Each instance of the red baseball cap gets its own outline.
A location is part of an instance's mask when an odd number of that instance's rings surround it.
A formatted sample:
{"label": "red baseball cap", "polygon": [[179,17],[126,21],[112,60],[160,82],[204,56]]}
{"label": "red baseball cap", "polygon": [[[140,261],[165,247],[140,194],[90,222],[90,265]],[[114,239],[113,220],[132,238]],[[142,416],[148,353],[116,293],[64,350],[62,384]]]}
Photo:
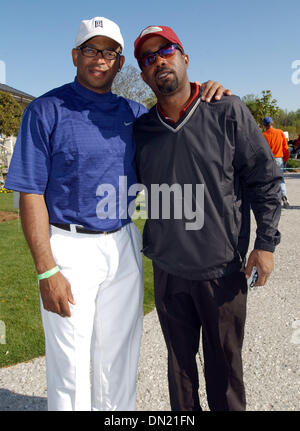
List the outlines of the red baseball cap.
{"label": "red baseball cap", "polygon": [[145,41],[154,36],[159,36],[163,37],[169,41],[178,44],[181,48],[184,53],[184,49],[181,42],[176,34],[170,27],[164,26],[148,26],[143,30],[135,41],[134,44],[134,55],[137,60],[139,56],[139,52],[141,47]]}

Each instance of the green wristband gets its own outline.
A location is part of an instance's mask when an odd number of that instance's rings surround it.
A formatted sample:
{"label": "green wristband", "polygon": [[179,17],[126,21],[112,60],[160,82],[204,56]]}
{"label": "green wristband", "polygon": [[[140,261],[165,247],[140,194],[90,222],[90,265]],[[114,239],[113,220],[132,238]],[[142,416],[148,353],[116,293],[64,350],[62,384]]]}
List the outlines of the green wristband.
{"label": "green wristband", "polygon": [[37,279],[40,280],[48,278],[60,271],[60,268],[57,266],[55,266],[55,267],[47,271],[42,274],[37,274]]}

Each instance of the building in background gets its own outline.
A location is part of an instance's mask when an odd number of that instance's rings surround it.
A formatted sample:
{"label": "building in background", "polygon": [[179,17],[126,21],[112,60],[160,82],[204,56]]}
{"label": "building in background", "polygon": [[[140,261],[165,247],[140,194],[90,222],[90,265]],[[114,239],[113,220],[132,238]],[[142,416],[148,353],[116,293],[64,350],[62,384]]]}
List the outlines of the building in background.
{"label": "building in background", "polygon": [[14,88],[0,82],[0,91],[10,94],[22,107],[24,109],[29,103],[35,99],[35,97],[28,94],[19,90],[15,89]]}

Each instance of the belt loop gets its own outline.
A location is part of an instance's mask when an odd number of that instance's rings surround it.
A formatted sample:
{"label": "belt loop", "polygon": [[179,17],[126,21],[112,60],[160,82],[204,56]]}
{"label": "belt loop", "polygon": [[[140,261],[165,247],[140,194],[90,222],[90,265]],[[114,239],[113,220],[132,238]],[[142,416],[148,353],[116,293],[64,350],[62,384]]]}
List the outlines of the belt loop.
{"label": "belt loop", "polygon": [[76,228],[76,224],[70,224],[70,232],[75,233],[77,232]]}

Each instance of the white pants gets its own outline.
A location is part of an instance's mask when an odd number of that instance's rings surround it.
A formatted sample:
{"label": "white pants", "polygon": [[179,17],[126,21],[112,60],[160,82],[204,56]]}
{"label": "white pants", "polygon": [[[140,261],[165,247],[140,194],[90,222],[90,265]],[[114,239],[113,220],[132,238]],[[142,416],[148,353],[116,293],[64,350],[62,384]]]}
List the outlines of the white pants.
{"label": "white pants", "polygon": [[136,382],[139,352],[143,320],[143,270],[140,233],[134,224],[130,223],[117,232],[107,235],[102,234],[96,235],[69,232],[51,226],[51,245],[54,257],[63,274],[69,280],[76,305],[70,305],[72,316],[64,318],[41,307],[46,343],[46,361],[49,410],[136,410]]}

